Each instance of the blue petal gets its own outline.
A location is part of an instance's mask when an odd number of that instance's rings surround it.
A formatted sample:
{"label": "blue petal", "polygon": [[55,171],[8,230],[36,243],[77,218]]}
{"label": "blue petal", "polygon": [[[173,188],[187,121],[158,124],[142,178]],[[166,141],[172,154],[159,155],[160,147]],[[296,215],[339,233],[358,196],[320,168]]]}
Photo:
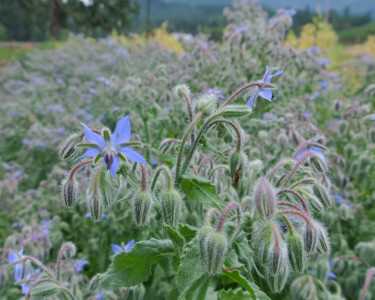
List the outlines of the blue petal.
{"label": "blue petal", "polygon": [[100,149],[104,149],[106,144],[104,138],[100,135],[91,130],[89,127],[82,123],[82,124],[84,128],[84,135],[86,140],[90,143],[92,143],[98,145]]}
{"label": "blue petal", "polygon": [[270,89],[261,89],[260,93],[259,91],[259,96],[260,96],[266,100],[268,101],[272,101],[272,90]]}
{"label": "blue petal", "polygon": [[125,143],[129,141],[131,137],[131,125],[129,116],[126,116],[122,118],[117,122],[115,130],[111,137],[113,145],[114,144],[120,144]]}
{"label": "blue petal", "polygon": [[246,103],[248,107],[253,108],[254,108],[257,96],[258,96],[258,93],[254,93],[256,94],[250,96],[247,101],[247,103]]}
{"label": "blue petal", "polygon": [[21,262],[20,264],[16,264],[14,267],[14,280],[17,282],[21,281],[23,278],[24,272],[23,268],[23,264]]}
{"label": "blue petal", "polygon": [[112,253],[116,255],[122,252],[123,250],[121,246],[116,244],[112,244]]}
{"label": "blue petal", "polygon": [[83,155],[84,157],[91,158],[97,156],[101,151],[99,149],[95,148],[88,148]]}
{"label": "blue petal", "polygon": [[12,250],[8,253],[8,261],[9,263],[13,263],[18,260],[18,255],[16,251]]}
{"label": "blue petal", "polygon": [[133,149],[129,147],[123,147],[125,148],[121,148],[121,151],[130,161],[135,162],[142,164],[145,164],[146,162],[146,161],[142,155],[137,152]]}
{"label": "blue petal", "polygon": [[25,284],[21,284],[22,294],[24,295],[28,295],[30,293],[30,289],[29,285],[24,283]]}
{"label": "blue petal", "polygon": [[271,83],[272,75],[270,72],[270,70],[268,66],[266,66],[266,68],[265,72],[263,76],[263,80],[262,81],[266,83]]}
{"label": "blue petal", "polygon": [[131,240],[125,245],[124,250],[126,253],[131,252],[135,245],[135,241],[133,240]]}
{"label": "blue petal", "polygon": [[275,77],[281,76],[284,72],[283,70],[278,70],[276,71],[272,74],[271,75],[272,78]]}
{"label": "blue petal", "polygon": [[113,177],[115,177],[118,169],[119,167],[120,161],[118,156],[116,154],[113,158],[113,160],[110,168],[110,172]]}

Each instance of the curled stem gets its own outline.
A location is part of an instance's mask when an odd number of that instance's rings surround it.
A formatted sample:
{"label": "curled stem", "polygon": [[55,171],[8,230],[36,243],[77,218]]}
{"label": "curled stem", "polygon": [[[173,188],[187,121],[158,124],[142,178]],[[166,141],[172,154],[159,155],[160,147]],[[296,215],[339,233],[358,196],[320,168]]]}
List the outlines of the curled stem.
{"label": "curled stem", "polygon": [[73,167],[70,171],[68,175],[68,179],[71,180],[74,178],[75,174],[85,166],[93,161],[91,160],[84,160],[80,162],[74,166]]}
{"label": "curled stem", "polygon": [[267,88],[272,88],[273,86],[272,84],[260,82],[251,82],[244,85],[239,88],[234,92],[222,103],[221,107],[223,107],[231,103],[240,95],[245,91],[252,87]]}
{"label": "curled stem", "polygon": [[173,186],[173,177],[171,171],[167,166],[163,165],[160,165],[156,170],[151,182],[151,191],[153,191],[154,190],[158,179],[161,174],[163,173],[165,178],[167,181],[168,189],[171,189]]}
{"label": "curled stem", "polygon": [[179,175],[178,173],[175,174],[178,174],[178,178],[176,178],[177,183],[178,183],[178,179],[185,173],[190,163],[196,149],[204,133],[208,132],[209,129],[216,125],[220,123],[223,123],[231,126],[234,130],[236,134],[237,139],[236,148],[237,151],[240,151],[241,147],[242,141],[241,133],[239,127],[234,123],[228,120],[222,119],[216,120],[212,120],[212,118],[211,118],[205,122],[198,134],[190,150]]}
{"label": "curled stem", "polygon": [[175,181],[177,184],[179,177],[179,173],[182,160],[182,158],[186,142],[188,137],[196,125],[202,117],[204,115],[200,112],[198,113],[197,113],[195,117],[186,130],[181,141],[178,154],[176,164],[175,177]]}

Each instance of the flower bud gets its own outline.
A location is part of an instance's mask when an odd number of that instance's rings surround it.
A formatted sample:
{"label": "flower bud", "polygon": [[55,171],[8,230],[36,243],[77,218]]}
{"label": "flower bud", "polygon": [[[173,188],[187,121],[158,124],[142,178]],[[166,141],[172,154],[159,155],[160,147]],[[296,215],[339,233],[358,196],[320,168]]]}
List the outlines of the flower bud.
{"label": "flower bud", "polygon": [[246,105],[226,105],[221,111],[222,116],[225,118],[236,118],[236,119],[247,116],[252,113],[252,109],[250,108]]}
{"label": "flower bud", "polygon": [[174,92],[177,97],[185,97],[189,98],[191,97],[191,93],[190,89],[187,85],[183,84],[179,84],[181,85],[177,85],[174,89]]}
{"label": "flower bud", "polygon": [[98,220],[100,219],[102,215],[103,204],[104,198],[103,200],[102,179],[101,181],[102,175],[102,168],[98,168],[91,176],[90,180],[90,184],[87,190],[86,194],[87,204],[91,214],[94,220]]}
{"label": "flower bud", "polygon": [[164,222],[169,225],[174,227],[178,224],[181,217],[183,205],[183,202],[181,197],[178,191],[173,188],[165,192],[161,192],[160,197],[161,211],[163,222]]}
{"label": "flower bud", "polygon": [[140,192],[136,193],[133,199],[132,204],[132,214],[134,223],[138,226],[144,226],[148,221],[148,220],[150,209],[152,205],[152,197],[150,193],[146,191],[138,191]]}
{"label": "flower bud", "polygon": [[305,251],[306,249],[307,253],[311,253],[315,251],[317,247],[319,239],[318,233],[314,223],[312,222],[314,221],[311,221],[307,223],[304,228],[304,239]]}
{"label": "flower bud", "polygon": [[323,204],[326,207],[331,207],[333,204],[333,198],[329,193],[328,188],[323,185],[319,183],[316,183],[313,187],[314,192],[315,194]]}
{"label": "flower bud", "polygon": [[294,271],[302,273],[304,271],[306,259],[303,240],[300,235],[295,232],[291,232],[287,234],[287,242],[288,252],[290,264]]}
{"label": "flower bud", "polygon": [[265,274],[268,285],[271,290],[276,293],[282,291],[288,279],[289,275],[289,265],[288,250],[286,244],[282,238],[280,230],[277,224],[272,224],[272,229],[271,242],[269,246],[267,255],[266,259]]}
{"label": "flower bud", "polygon": [[319,297],[324,295],[317,295],[316,295],[317,293],[318,289],[316,285],[316,281],[319,281],[313,277],[309,275],[304,275],[295,279],[292,284],[290,288],[291,294],[291,299],[296,300],[303,300],[310,299],[312,294],[317,296],[316,297],[312,299],[324,299]]}
{"label": "flower bud", "polygon": [[276,209],[276,194],[274,189],[271,184],[266,177],[261,177],[258,181],[255,187],[254,194],[255,202],[258,213],[264,218],[268,218],[272,217],[275,213]]}
{"label": "flower bud", "polygon": [[317,248],[318,252],[323,253],[330,253],[330,242],[329,237],[325,228],[323,225],[317,222],[315,222],[315,226],[317,230],[318,237],[318,241]]}
{"label": "flower bud", "polygon": [[73,203],[77,201],[79,193],[79,187],[74,177],[69,177],[63,182],[62,189],[62,194],[64,202],[67,207],[71,207],[73,204]]}
{"label": "flower bud", "polygon": [[229,161],[230,167],[230,171],[233,182],[234,183],[238,183],[241,177],[246,165],[247,159],[246,155],[242,152],[238,151],[235,151],[231,156]]}
{"label": "flower bud", "polygon": [[68,138],[63,141],[59,147],[58,155],[62,160],[66,160],[70,158],[74,155],[76,149],[76,145],[82,140],[82,138],[81,134],[78,134],[77,133],[70,135]]}
{"label": "flower bud", "polygon": [[196,104],[196,108],[197,110],[209,115],[215,112],[218,103],[216,98],[214,95],[210,94],[202,94],[197,100]]}
{"label": "flower bud", "polygon": [[221,272],[224,263],[225,257],[227,251],[228,245],[227,239],[224,232],[219,232],[208,226],[204,226],[200,231],[198,237],[199,242],[201,259],[205,266],[207,271],[211,275]]}

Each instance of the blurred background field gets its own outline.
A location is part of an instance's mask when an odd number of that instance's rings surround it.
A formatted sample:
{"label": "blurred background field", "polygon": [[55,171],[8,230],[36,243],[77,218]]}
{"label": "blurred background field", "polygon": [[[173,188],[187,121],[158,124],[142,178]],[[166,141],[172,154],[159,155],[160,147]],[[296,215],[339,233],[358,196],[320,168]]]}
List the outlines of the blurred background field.
{"label": "blurred background field", "polygon": [[[36,288],[31,299],[70,299],[64,293],[78,300],[126,299],[175,300],[183,290],[187,300],[248,300],[375,300],[375,98],[375,2],[371,0],[346,1],[252,0],[0,0],[0,299],[30,299],[30,289]],[[213,131],[202,140],[188,170],[189,175],[202,178],[195,190],[193,179],[189,188],[178,187],[186,206],[181,223],[167,235],[161,224],[162,217],[158,207],[151,211],[150,224],[141,230],[134,223],[130,204],[138,188],[131,180],[125,180],[112,204],[104,205],[98,221],[94,220],[83,190],[71,209],[64,208],[60,188],[73,162],[62,159],[61,148],[67,138],[82,131],[81,122],[97,129],[104,127],[113,128],[119,118],[130,113],[134,138],[146,160],[150,174],[154,174],[157,166],[165,165],[175,170],[178,146],[189,122],[183,99],[191,97],[195,113],[207,117],[237,88],[248,82],[261,80],[267,68],[285,73],[274,80],[273,101],[269,103],[259,99],[250,117],[235,120],[243,133],[244,176],[239,186],[234,186],[229,171],[232,136],[222,128]],[[296,174],[302,182],[307,177],[306,189],[300,191],[306,199],[313,218],[318,220],[328,246],[306,256],[304,271],[296,271],[288,262],[282,278],[258,268],[257,251],[261,248],[252,237],[252,230],[259,220],[253,199],[255,186],[261,176],[269,175],[278,162],[295,161],[300,149],[309,143],[319,146],[318,157],[326,168],[317,168],[311,160]],[[194,291],[202,273],[197,253],[189,257],[192,244],[204,222],[204,214],[217,201],[225,205],[230,197],[246,208],[241,238],[235,241],[224,263],[224,268],[199,296]],[[122,288],[101,289],[95,282],[96,275],[113,276],[113,246],[132,240],[154,243],[172,238],[174,247],[172,259],[148,266],[143,264],[149,257],[135,261],[143,267],[121,275]],[[24,282],[15,280],[15,273],[9,262],[9,254],[19,250],[39,260],[56,275],[51,285],[39,287],[31,277]],[[84,186],[93,172],[88,170],[79,176],[79,183]],[[236,104],[244,104],[251,96],[252,90],[236,98]],[[202,203],[193,203],[189,190],[203,198]],[[282,175],[275,171],[274,186],[283,181]],[[284,236],[286,225],[278,220],[277,227]],[[290,195],[285,201],[298,201]],[[36,277],[45,272],[37,268]],[[313,178],[319,189],[309,182]],[[166,138],[172,145],[165,147]]]}

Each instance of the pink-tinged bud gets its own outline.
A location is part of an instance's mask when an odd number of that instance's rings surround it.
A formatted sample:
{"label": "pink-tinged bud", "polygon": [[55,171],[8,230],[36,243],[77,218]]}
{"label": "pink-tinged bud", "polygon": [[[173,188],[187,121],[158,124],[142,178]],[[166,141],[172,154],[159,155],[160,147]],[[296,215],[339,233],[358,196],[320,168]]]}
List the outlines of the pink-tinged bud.
{"label": "pink-tinged bud", "polygon": [[276,195],[275,191],[273,187],[266,177],[261,177],[255,186],[254,195],[255,202],[258,213],[264,218],[271,218],[275,214],[276,210]]}

